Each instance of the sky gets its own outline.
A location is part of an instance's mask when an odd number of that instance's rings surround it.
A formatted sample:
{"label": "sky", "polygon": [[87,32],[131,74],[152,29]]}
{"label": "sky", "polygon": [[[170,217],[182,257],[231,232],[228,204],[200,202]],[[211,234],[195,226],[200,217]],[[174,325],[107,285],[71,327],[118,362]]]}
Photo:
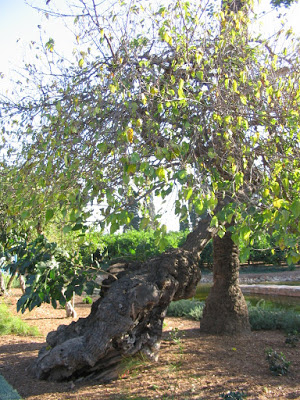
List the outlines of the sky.
{"label": "sky", "polygon": [[[0,0],[0,72],[4,73],[8,77],[13,69],[20,67],[24,58],[29,55],[28,43],[32,40],[39,41],[40,31],[37,25],[41,25],[43,29],[46,28],[50,36],[54,38],[56,43],[72,43],[72,35],[57,20],[53,21],[49,21],[42,15],[25,3],[25,0]],[[300,16],[300,2],[292,7],[288,14],[288,21],[300,35],[300,26],[299,22]],[[267,15],[264,23],[272,29],[276,21],[270,15]],[[45,6],[46,0],[35,0],[35,4],[39,4],[41,7]],[[261,0],[261,7],[263,8],[269,4],[269,0]],[[60,0],[64,2],[67,0]]]}
{"label": "sky", "polygon": [[[73,35],[61,23],[56,20],[48,20],[40,13],[33,9],[23,0],[0,0],[0,75],[4,74],[5,78],[14,77],[14,71],[22,66],[24,60],[29,61],[31,54],[28,44],[33,40],[38,42],[42,31],[46,30],[48,32],[43,36],[47,39],[51,37],[55,40],[56,46],[63,46],[62,48],[70,50],[74,39]],[[293,5],[288,14],[288,21],[292,25],[294,30],[300,35],[300,3]],[[178,218],[172,217],[173,224],[170,224],[170,217],[167,212],[162,219],[162,223],[166,223],[170,228],[168,229],[175,230],[178,228]],[[279,21],[267,13],[263,24],[272,30]],[[5,94],[5,91],[10,88],[9,79],[0,79],[0,93]],[[33,0],[41,7],[45,6],[46,0]],[[267,7],[270,0],[261,0],[261,8]],[[171,199],[167,201],[166,209],[170,209],[175,199]],[[63,3],[67,0],[59,0]],[[40,30],[39,26],[43,27]]]}

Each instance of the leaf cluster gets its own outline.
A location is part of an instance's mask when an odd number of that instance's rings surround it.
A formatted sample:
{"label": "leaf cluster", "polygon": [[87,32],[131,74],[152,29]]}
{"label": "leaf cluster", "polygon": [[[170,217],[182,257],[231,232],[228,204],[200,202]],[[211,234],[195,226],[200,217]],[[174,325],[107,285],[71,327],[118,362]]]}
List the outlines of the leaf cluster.
{"label": "leaf cluster", "polygon": [[26,289],[25,293],[19,300],[17,304],[17,309],[23,312],[27,309],[32,310],[34,307],[39,306],[44,302],[51,303],[55,309],[58,303],[63,306],[71,299],[74,293],[81,295],[83,290],[88,294],[92,294],[94,288],[98,286],[95,280],[95,271],[91,270],[91,266],[83,267],[81,263],[81,258],[79,254],[71,254],[63,249],[58,247],[56,243],[50,242],[41,234],[37,239],[28,244],[25,242],[17,244],[9,250],[11,255],[17,255],[17,262],[7,264],[5,269],[11,273],[13,273],[17,270],[26,277]]}

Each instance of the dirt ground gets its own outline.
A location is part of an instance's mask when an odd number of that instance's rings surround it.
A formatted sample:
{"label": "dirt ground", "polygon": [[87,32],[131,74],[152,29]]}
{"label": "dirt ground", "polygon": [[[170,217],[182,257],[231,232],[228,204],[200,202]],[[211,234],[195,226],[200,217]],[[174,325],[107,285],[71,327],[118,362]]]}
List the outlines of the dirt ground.
{"label": "dirt ground", "polygon": [[[51,306],[43,306],[21,316],[28,324],[38,326],[42,337],[26,337],[10,336],[0,337],[0,372],[24,399],[37,400],[61,400],[72,399],[76,400],[175,399],[220,399],[220,394],[230,391],[246,392],[248,400],[261,399],[300,399],[300,344],[294,348],[286,347],[284,333],[277,331],[266,331],[254,332],[245,337],[214,336],[200,333],[198,322],[177,318],[166,318],[163,339],[161,347],[160,359],[157,363],[141,362],[130,369],[129,360],[125,366],[119,380],[103,385],[93,382],[80,383],[76,382],[64,382],[60,383],[39,381],[32,376],[30,368],[44,342],[47,333],[62,324],[67,324],[72,321],[66,318],[64,309],[53,310]],[[265,356],[265,348],[271,348],[286,355],[287,360],[291,361],[290,371],[287,376],[271,376]],[[75,304],[79,316],[84,318],[89,312],[90,306],[83,304],[82,298],[77,297]],[[20,293],[17,289],[6,300],[13,312]]]}

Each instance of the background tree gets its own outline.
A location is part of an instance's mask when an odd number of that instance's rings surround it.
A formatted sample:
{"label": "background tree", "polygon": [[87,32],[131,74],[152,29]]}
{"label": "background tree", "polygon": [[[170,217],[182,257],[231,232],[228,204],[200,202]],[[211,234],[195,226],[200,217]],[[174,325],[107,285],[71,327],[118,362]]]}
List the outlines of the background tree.
{"label": "background tree", "polygon": [[[22,148],[18,159],[18,177],[12,177],[12,188],[35,187],[30,198],[19,195],[18,202],[8,201],[10,213],[28,212],[27,222],[35,224],[37,218],[50,222],[54,216],[65,215],[69,220],[66,230],[83,228],[88,214],[86,206],[95,200],[99,205],[103,204],[101,225],[110,224],[112,233],[128,222],[127,199],[122,188],[135,190],[137,202],[154,191],[164,197],[171,193],[175,184],[180,183],[176,207],[178,214],[185,215],[187,206],[193,206],[198,215],[207,214],[188,237],[185,245],[146,262],[112,267],[111,275],[89,317],[49,335],[47,341],[51,349],[42,351],[36,366],[37,375],[42,378],[61,379],[83,375],[104,380],[117,376],[117,365],[123,355],[142,351],[156,359],[166,309],[170,301],[191,296],[200,277],[197,265],[203,248],[213,236],[215,247],[224,239],[228,249],[226,265],[233,268],[220,268],[221,279],[235,283],[237,275],[237,244],[243,243],[242,260],[247,258],[251,241],[262,232],[278,232],[278,245],[288,248],[288,262],[299,261],[299,70],[297,41],[288,41],[291,47],[282,52],[277,51],[276,44],[256,37],[248,28],[251,16],[247,3],[242,10],[214,12],[210,5],[177,1],[156,9],[133,2],[112,6],[108,15],[87,1],[83,3],[83,14],[74,20],[78,27],[78,41],[83,43],[75,64],[61,62],[51,66],[51,79],[41,81],[34,67],[28,67],[29,79],[33,78],[37,85],[37,94],[29,99],[25,97],[19,102],[4,101],[2,105],[9,119],[17,112],[21,121],[15,133]],[[240,296],[232,296],[242,311],[229,321],[230,330],[247,331],[247,321]],[[55,54],[55,43],[49,39],[45,45],[46,55]],[[224,254],[219,252],[216,257],[223,266]],[[164,226],[158,236],[163,244]],[[88,38],[89,47],[83,45]],[[149,221],[144,217],[143,226]]]}

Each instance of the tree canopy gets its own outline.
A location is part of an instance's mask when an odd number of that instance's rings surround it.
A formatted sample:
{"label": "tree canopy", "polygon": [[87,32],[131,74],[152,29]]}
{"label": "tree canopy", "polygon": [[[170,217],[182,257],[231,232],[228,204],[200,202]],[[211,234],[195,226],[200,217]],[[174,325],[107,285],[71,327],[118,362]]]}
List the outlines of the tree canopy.
{"label": "tree canopy", "polygon": [[[211,225],[218,228],[221,238],[225,233],[225,224],[235,221],[231,228],[234,242],[244,244],[242,258],[249,257],[249,246],[255,237],[266,231],[276,234],[278,247],[289,249],[288,263],[299,262],[300,199],[299,114],[300,91],[299,86],[299,42],[290,30],[283,29],[270,40],[257,35],[251,26],[255,18],[251,3],[246,2],[238,13],[219,9],[210,3],[195,1],[173,1],[157,7],[152,2],[134,1],[112,2],[97,6],[94,1],[85,0],[69,4],[70,10],[65,15],[71,16],[77,45],[71,61],[57,54],[54,40],[50,38],[35,50],[39,61],[26,66],[25,81],[20,83],[20,95],[1,99],[2,130],[3,138],[2,152],[6,150],[5,163],[1,163],[1,174],[10,184],[6,186],[5,201],[8,215],[16,216],[26,227],[58,221],[64,232],[84,229],[92,204],[99,204],[101,211],[100,226],[109,225],[111,233],[129,223],[133,216],[127,206],[133,197],[137,202],[154,192],[164,198],[177,186],[176,212],[184,219],[192,208],[199,216],[206,212],[212,216]],[[44,11],[51,17],[57,15],[55,8]],[[140,227],[146,228],[150,218],[144,217]],[[40,69],[41,62],[48,65],[48,72]]]}

